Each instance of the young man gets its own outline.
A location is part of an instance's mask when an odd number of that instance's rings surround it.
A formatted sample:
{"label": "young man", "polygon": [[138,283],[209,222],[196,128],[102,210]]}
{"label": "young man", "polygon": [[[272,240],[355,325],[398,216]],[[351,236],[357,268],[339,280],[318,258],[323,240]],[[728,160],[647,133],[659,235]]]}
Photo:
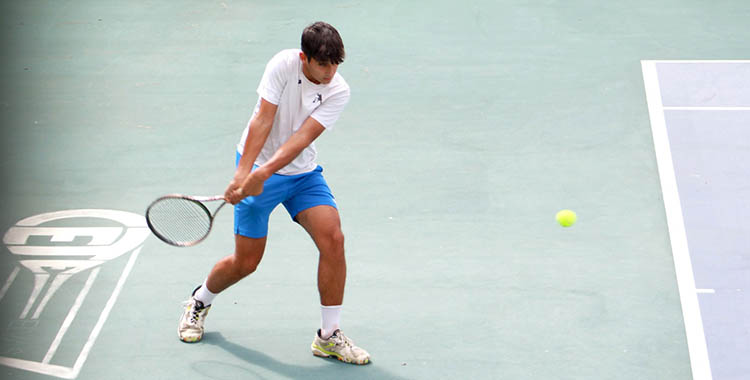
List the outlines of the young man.
{"label": "young man", "polygon": [[322,324],[311,345],[313,355],[324,357],[334,357],[347,363],[369,364],[369,354],[357,346],[340,331],[339,325],[346,275],[343,234],[335,201],[322,175],[322,168],[315,164],[316,150],[313,141],[334,124],[350,98],[349,86],[337,70],[345,55],[343,43],[336,29],[325,22],[316,22],[303,30],[300,49],[282,50],[269,61],[257,90],[259,98],[252,116],[237,147],[237,170],[225,192],[225,199],[235,206],[235,252],[219,261],[213,268],[204,283],[193,292],[179,323],[179,338],[186,342],[197,342],[202,338],[205,319],[215,295],[255,271],[263,255],[266,243],[269,215],[278,204],[283,204],[292,218],[308,232],[319,250],[318,283],[321,305]]}

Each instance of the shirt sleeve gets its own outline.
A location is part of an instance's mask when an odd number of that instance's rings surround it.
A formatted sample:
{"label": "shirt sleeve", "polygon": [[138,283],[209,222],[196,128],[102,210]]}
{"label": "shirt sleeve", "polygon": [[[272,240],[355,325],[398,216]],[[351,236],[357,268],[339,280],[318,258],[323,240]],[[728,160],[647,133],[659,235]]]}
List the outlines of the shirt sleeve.
{"label": "shirt sleeve", "polygon": [[283,91],[288,79],[289,63],[282,53],[279,53],[272,58],[267,64],[262,78],[257,90],[258,96],[275,105],[279,104]]}
{"label": "shirt sleeve", "polygon": [[345,90],[333,94],[329,99],[325,99],[319,107],[312,112],[311,116],[313,118],[326,128],[330,130],[338,119],[348,102],[350,97],[350,91],[347,87]]}

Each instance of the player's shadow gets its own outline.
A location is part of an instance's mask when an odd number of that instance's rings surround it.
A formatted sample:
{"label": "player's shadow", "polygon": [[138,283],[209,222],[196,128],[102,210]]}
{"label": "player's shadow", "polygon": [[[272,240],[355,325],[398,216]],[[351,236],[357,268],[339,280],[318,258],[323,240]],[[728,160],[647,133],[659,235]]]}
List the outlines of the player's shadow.
{"label": "player's shadow", "polygon": [[[383,379],[406,380],[406,378],[390,373],[379,368],[373,363],[363,366],[348,364],[332,359],[320,359],[327,361],[328,365],[320,367],[308,367],[284,363],[259,351],[242,346],[228,340],[219,332],[206,332],[202,340],[203,344],[209,344],[218,346],[239,359],[255,366],[261,367],[285,377],[297,379],[302,378],[329,378],[334,377],[352,379]],[[246,369],[255,376],[252,377],[264,378],[258,374]],[[234,371],[243,370],[235,367]],[[222,364],[213,362],[212,365]],[[205,372],[196,368],[200,372]]]}

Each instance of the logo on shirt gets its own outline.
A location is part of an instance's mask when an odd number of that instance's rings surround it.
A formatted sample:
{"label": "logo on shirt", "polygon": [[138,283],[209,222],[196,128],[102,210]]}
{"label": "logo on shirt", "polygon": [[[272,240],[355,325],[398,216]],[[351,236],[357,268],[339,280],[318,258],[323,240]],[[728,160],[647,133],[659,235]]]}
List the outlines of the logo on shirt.
{"label": "logo on shirt", "polygon": [[317,92],[316,97],[313,101],[313,104],[318,103],[322,103],[322,94],[318,93]]}

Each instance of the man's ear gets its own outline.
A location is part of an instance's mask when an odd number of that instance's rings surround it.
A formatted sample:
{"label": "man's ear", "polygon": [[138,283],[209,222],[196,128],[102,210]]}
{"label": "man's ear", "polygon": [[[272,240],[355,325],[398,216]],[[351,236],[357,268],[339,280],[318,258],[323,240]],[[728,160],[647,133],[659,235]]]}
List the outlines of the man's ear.
{"label": "man's ear", "polygon": [[305,61],[307,61],[307,58],[304,52],[300,52],[299,54],[300,60],[304,62]]}

